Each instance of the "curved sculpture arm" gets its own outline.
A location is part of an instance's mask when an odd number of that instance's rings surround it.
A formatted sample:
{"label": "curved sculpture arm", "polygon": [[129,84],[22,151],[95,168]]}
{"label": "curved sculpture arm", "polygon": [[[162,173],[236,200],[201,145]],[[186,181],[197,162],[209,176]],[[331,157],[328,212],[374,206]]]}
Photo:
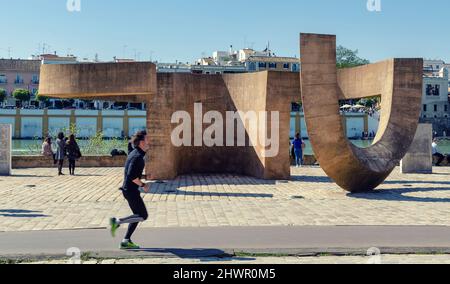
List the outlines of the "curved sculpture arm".
{"label": "curved sculpture arm", "polygon": [[[421,103],[422,81],[422,59],[394,59],[374,64],[343,70],[337,72],[336,65],[336,37],[329,35],[301,34],[301,54],[302,62],[301,79],[302,97],[309,136],[316,157],[324,171],[340,186],[350,192],[373,190],[384,181],[407,152],[413,140],[418,124]],[[355,146],[347,139],[339,110],[339,100],[373,96],[378,94],[382,95],[382,107],[380,124],[376,139],[371,147],[363,149]]]}

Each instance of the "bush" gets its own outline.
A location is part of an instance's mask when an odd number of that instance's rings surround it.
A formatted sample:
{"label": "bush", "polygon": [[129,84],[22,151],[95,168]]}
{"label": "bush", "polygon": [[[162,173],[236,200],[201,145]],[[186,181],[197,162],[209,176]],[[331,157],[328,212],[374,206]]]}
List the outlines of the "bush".
{"label": "bush", "polygon": [[7,94],[6,90],[2,89],[0,89],[0,104],[4,101],[5,101]]}
{"label": "bush", "polygon": [[25,89],[16,89],[15,91],[14,89],[13,96],[14,98],[22,103],[25,101],[29,101],[31,97],[31,95],[29,91]]}
{"label": "bush", "polygon": [[44,103],[45,104],[49,102],[49,98],[45,96],[39,94],[39,92],[36,92],[36,99],[40,102]]}

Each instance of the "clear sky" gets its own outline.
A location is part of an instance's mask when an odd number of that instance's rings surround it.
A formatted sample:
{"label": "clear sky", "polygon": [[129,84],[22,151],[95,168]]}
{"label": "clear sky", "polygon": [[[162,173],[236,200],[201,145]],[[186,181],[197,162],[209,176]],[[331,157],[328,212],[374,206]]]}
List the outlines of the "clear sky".
{"label": "clear sky", "polygon": [[392,57],[422,57],[450,61],[450,0],[381,0],[381,12],[368,12],[366,0],[165,0],[81,0],[81,12],[69,12],[66,7],[67,0],[0,0],[1,14],[0,21],[1,31],[0,57],[7,57],[9,46],[13,58],[26,58],[42,49],[44,43],[48,46],[47,51],[56,51],[61,55],[72,53],[80,57],[93,58],[97,52],[101,60],[111,60],[112,56],[134,58],[136,53],[140,60],[154,59],[161,62],[192,61],[204,55],[209,55],[215,50],[227,50],[231,44],[236,48],[251,47],[262,50],[269,40],[272,50],[279,56],[299,56],[299,32],[337,34],[338,43],[352,49],[359,49],[360,56],[375,61]]}

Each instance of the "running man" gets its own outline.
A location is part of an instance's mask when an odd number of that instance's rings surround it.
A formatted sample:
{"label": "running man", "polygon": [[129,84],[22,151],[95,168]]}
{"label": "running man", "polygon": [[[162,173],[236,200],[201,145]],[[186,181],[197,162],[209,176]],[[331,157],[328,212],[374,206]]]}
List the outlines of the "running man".
{"label": "running man", "polygon": [[113,237],[115,237],[116,231],[122,224],[129,224],[127,232],[120,246],[120,249],[140,249],[138,245],[134,244],[131,238],[139,223],[148,219],[148,215],[146,207],[140,193],[140,188],[143,188],[144,192],[148,193],[150,189],[150,185],[142,182],[141,178],[145,165],[144,157],[148,150],[147,135],[145,131],[140,131],[135,134],[131,140],[134,148],[128,157],[125,166],[124,181],[121,189],[124,197],[127,201],[134,215],[122,219],[114,218],[110,218],[111,233]]}

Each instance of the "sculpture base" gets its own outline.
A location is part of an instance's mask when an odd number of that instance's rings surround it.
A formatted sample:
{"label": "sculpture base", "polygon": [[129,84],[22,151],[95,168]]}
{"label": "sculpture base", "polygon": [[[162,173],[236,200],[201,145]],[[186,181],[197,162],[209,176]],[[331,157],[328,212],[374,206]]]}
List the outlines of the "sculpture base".
{"label": "sculpture base", "polygon": [[432,174],[432,124],[419,124],[414,140],[408,152],[402,161],[400,165],[401,173],[406,174]]}

